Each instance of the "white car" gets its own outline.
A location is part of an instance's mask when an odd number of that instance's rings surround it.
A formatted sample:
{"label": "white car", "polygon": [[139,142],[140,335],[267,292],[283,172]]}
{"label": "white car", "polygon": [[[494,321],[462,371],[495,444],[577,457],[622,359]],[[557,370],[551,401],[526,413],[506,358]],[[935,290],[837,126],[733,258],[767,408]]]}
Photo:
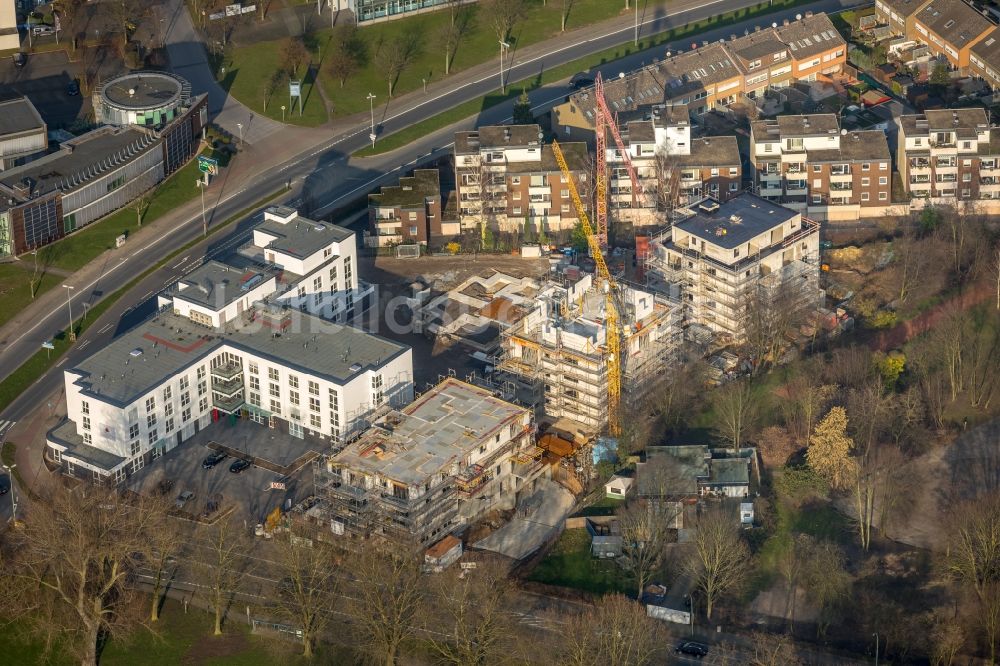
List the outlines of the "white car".
{"label": "white car", "polygon": [[54,35],[56,31],[53,27],[49,26],[42,25],[40,26],[34,26],[32,31],[35,36],[39,36]]}

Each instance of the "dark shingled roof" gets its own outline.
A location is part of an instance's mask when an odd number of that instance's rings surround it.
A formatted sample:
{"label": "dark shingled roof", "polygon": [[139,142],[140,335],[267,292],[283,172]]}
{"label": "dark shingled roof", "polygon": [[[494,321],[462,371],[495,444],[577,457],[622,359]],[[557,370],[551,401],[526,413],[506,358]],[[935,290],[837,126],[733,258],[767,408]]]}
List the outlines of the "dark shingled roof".
{"label": "dark shingled roof", "polygon": [[743,193],[721,205],[715,210],[710,212],[697,207],[694,215],[676,224],[677,228],[720,247],[728,249],[733,249],[770,230],[785,223],[799,214],[795,211],[749,193]]}
{"label": "dark shingled roof", "polygon": [[993,27],[992,23],[977,11],[961,0],[932,0],[917,13],[916,19],[956,48],[964,48],[986,31]]}
{"label": "dark shingled roof", "polygon": [[412,177],[400,177],[398,186],[383,186],[378,194],[369,194],[369,203],[374,206],[405,207],[423,207],[427,199],[434,197],[440,197],[440,177],[438,169],[416,169]]}
{"label": "dark shingled roof", "polygon": [[691,141],[691,151],[689,155],[677,155],[671,157],[679,167],[725,167],[740,166],[741,160],[737,140],[735,136],[694,137]]}

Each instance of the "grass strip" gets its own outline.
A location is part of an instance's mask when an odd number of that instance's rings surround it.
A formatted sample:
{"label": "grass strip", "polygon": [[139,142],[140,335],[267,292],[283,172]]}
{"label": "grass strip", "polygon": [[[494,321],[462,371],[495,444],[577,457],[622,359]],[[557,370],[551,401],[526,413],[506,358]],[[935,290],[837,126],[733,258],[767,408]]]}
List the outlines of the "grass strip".
{"label": "grass strip", "polygon": [[[0,412],[7,408],[13,401],[52,368],[72,345],[69,341],[69,328],[56,335],[52,341],[54,350],[39,350],[7,377],[0,382]],[[207,238],[199,237],[176,250],[89,309],[86,316],[75,321],[74,326],[78,336],[94,322],[112,305],[142,280],[174,258]],[[211,228],[208,235],[213,235],[238,220],[243,219],[255,210],[269,202],[287,190],[282,186],[229,218],[221,224]]]}
{"label": "grass strip", "polygon": [[766,3],[725,13],[658,33],[640,41],[636,47],[631,42],[604,50],[544,71],[540,75],[509,84],[507,94],[502,94],[498,91],[456,106],[443,113],[427,119],[380,139],[374,148],[370,146],[352,153],[356,158],[383,154],[403,147],[417,139],[515,98],[524,90],[529,92],[548,84],[568,78],[574,74],[630,55],[636,52],[669,43],[677,39],[692,37],[709,30],[718,29],[755,17],[809,3],[814,0],[779,0],[770,5]]}

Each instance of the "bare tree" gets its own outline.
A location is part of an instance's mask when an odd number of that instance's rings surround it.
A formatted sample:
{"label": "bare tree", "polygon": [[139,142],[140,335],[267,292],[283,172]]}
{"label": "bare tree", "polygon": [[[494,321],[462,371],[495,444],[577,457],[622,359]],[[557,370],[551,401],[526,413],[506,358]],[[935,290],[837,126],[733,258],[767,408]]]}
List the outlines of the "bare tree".
{"label": "bare tree", "polygon": [[831,542],[811,539],[803,544],[805,565],[801,581],[806,591],[807,599],[815,606],[819,608],[819,616],[817,622],[817,634],[822,637],[833,620],[837,609],[849,593],[851,585],[851,577],[845,569],[845,556],[842,548]]}
{"label": "bare tree", "polygon": [[682,201],[682,192],[680,184],[680,176],[681,172],[679,160],[675,152],[666,148],[660,148],[655,152],[654,162],[656,181],[656,203],[659,210],[669,214],[677,209],[686,202]]}
{"label": "bare tree", "polygon": [[339,80],[342,88],[348,79],[355,75],[360,68],[366,64],[368,56],[366,44],[355,24],[340,24],[332,32],[330,48],[326,56],[327,67],[331,74]]}
{"label": "bare tree", "polygon": [[141,227],[144,216],[148,209],[152,198],[155,193],[155,190],[148,190],[131,202],[131,207],[136,211],[137,217],[137,226]]}
{"label": "bare tree", "polygon": [[419,561],[407,548],[398,546],[381,549],[372,544],[362,553],[351,559],[348,564],[352,577],[349,607],[359,646],[371,662],[391,666],[398,662],[401,645],[414,634],[417,619],[425,606],[425,589]]}
{"label": "bare tree", "polygon": [[388,97],[392,97],[393,91],[400,75],[411,65],[421,52],[421,42],[419,33],[408,33],[390,41],[381,43],[376,53],[376,65],[386,78],[388,85]]}
{"label": "bare tree", "polygon": [[567,19],[575,3],[575,0],[558,0],[559,4],[558,7],[560,18],[560,31],[565,33]]}
{"label": "bare tree", "polygon": [[169,516],[170,502],[169,497],[161,495],[148,500],[156,508],[157,518],[150,522],[147,538],[147,567],[152,570],[152,587],[150,603],[150,622],[159,621],[159,612],[164,599],[164,588],[171,575],[171,564],[183,546],[181,522]]}
{"label": "bare tree", "polygon": [[281,53],[282,65],[292,77],[296,76],[299,68],[308,59],[309,55],[303,40],[297,37],[288,37],[283,44]]}
{"label": "bare tree", "polygon": [[705,601],[706,615],[710,620],[715,606],[723,595],[741,586],[749,570],[750,553],[743,539],[734,514],[725,512],[720,509],[713,509],[706,512],[699,518],[684,569],[694,578],[697,588]]}
{"label": "bare tree", "polygon": [[290,534],[276,541],[277,553],[276,574],[282,576],[277,600],[279,612],[301,628],[303,657],[312,659],[315,643],[330,623],[335,609],[335,597],[340,574],[339,559],[329,545],[321,541],[297,539]]}
{"label": "bare tree", "polygon": [[785,413],[785,423],[799,444],[807,442],[819,418],[835,394],[837,389],[835,385],[822,383],[813,363],[807,363],[800,373],[796,374],[784,388],[785,398],[782,402]]}
{"label": "bare tree", "polygon": [[287,70],[283,68],[278,68],[272,75],[265,86],[263,93],[263,105],[265,112],[269,102],[284,86],[288,79],[288,75]]}
{"label": "bare tree", "polygon": [[205,580],[207,584],[209,599],[214,616],[213,634],[222,635],[222,623],[233,596],[239,589],[249,566],[245,554],[248,550],[247,535],[232,518],[227,516],[219,519],[215,524],[205,528],[203,534],[207,547],[207,558],[198,564],[205,572]]}
{"label": "bare tree", "polygon": [[526,7],[524,0],[480,0],[480,11],[485,17],[498,40],[503,41],[509,40],[512,30],[523,17]]}
{"label": "bare tree", "polygon": [[705,378],[705,364],[699,359],[687,361],[672,368],[670,372],[662,374],[655,382],[648,395],[648,404],[650,409],[667,432],[676,433],[682,426],[685,418],[691,414],[692,409],[702,398],[702,388]]}
{"label": "bare tree", "polygon": [[716,435],[732,448],[739,448],[744,442],[746,436],[756,425],[759,417],[760,399],[759,390],[748,380],[734,380],[718,388],[712,395],[712,403],[716,417],[713,426]]}
{"label": "bare tree", "polygon": [[994,283],[996,292],[996,309],[1000,311],[1000,243],[996,243],[990,253],[989,269],[991,278]]}
{"label": "bare tree", "polygon": [[642,605],[620,594],[602,596],[592,608],[582,613],[565,618],[560,654],[556,662],[568,666],[595,666],[599,664],[610,664],[616,666],[641,666],[661,662],[667,641],[666,630],[662,623],[648,617]]}
{"label": "bare tree", "polygon": [[476,563],[476,569],[456,571],[454,568],[435,577],[431,587],[433,604],[426,620],[429,646],[442,662],[459,666],[474,666],[501,663],[517,649],[514,622],[508,604],[512,583],[508,565],[498,560],[488,559]]}
{"label": "bare tree", "polygon": [[148,11],[148,6],[141,0],[113,0],[102,5],[109,14],[109,18],[121,30],[125,44],[129,41],[137,26],[145,16]]}
{"label": "bare tree", "polygon": [[995,663],[1000,632],[1000,493],[993,492],[956,505],[952,515],[951,526],[951,537],[945,559],[945,568],[957,582],[973,592],[979,604],[979,619],[988,643],[991,663]]}
{"label": "bare tree", "polygon": [[135,588],[132,581],[149,549],[149,536],[153,526],[161,521],[160,506],[141,497],[120,494],[112,489],[88,486],[69,490],[56,483],[51,488],[38,491],[41,495],[39,501],[32,502],[31,517],[21,529],[8,533],[9,552],[5,553],[3,578],[10,587],[5,596],[8,607],[46,639],[46,646],[57,641],[71,651],[84,666],[97,665],[100,642],[109,636],[124,637],[138,625],[141,616],[134,611]]}
{"label": "bare tree", "polygon": [[751,654],[749,666],[796,666],[806,663],[798,654],[794,644],[788,634],[772,634],[756,630],[751,637]]}
{"label": "bare tree", "polygon": [[932,650],[931,654],[933,666],[951,666],[959,652],[966,644],[965,628],[958,618],[939,613],[932,618],[933,626],[931,634]]}
{"label": "bare tree", "polygon": [[442,26],[440,30],[441,43],[444,48],[445,66],[445,75],[449,75],[458,48],[464,38],[472,28],[474,23],[472,11],[465,7],[461,6],[461,0],[447,0],[450,13],[450,21]]}
{"label": "bare tree", "polygon": [[742,324],[747,354],[751,360],[754,374],[759,373],[778,360],[786,344],[786,335],[801,325],[815,302],[810,293],[810,285],[795,277],[784,277],[776,272],[746,290]]}
{"label": "bare tree", "polygon": [[[669,529],[678,513],[673,502],[669,502],[659,499],[648,499],[631,502],[617,513],[623,543],[622,554],[625,567],[631,572],[635,579],[638,598],[642,595],[646,585],[661,562],[668,542]],[[646,465],[655,465],[655,461]]]}

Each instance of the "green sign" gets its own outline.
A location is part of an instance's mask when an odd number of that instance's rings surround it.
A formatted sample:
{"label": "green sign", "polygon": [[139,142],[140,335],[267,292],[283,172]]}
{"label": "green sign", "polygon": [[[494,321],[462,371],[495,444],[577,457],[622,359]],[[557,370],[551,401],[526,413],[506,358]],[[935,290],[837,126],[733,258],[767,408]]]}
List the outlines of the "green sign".
{"label": "green sign", "polygon": [[203,156],[198,156],[198,167],[200,172],[212,175],[216,175],[218,172],[218,161],[214,159]]}

